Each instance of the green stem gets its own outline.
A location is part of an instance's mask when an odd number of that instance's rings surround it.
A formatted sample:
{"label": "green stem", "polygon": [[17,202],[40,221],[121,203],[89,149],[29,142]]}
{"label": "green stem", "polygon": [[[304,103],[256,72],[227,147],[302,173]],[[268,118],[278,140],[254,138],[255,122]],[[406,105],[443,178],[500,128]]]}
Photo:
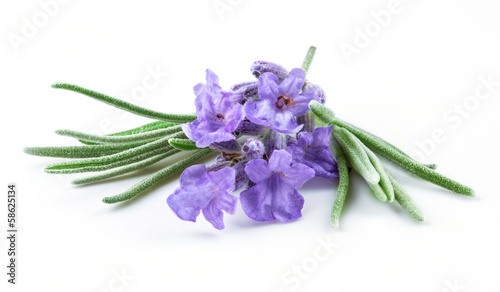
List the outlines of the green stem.
{"label": "green stem", "polygon": [[132,113],[141,116],[154,119],[172,122],[180,123],[191,122],[196,119],[196,115],[192,114],[188,115],[178,115],[170,114],[159,112],[144,108],[138,106],[118,99],[113,98],[104,94],[100,93],[84,88],[75,85],[63,83],[57,83],[52,85],[53,88],[60,88],[80,93],[115,107]]}
{"label": "green stem", "polygon": [[129,165],[118,169],[101,174],[82,178],[76,179],[72,181],[72,184],[78,185],[83,184],[87,184],[100,181],[121,175],[139,170],[147,167],[177,153],[181,152],[181,150],[173,149],[165,153],[155,156],[140,162]]}
{"label": "green stem", "polygon": [[304,59],[301,68],[305,73],[307,75],[316,51],[316,47],[312,46],[311,46],[308,51],[305,58]]}
{"label": "green stem", "polygon": [[180,170],[183,170],[198,160],[209,154],[212,150],[208,148],[207,149],[203,149],[196,152],[190,156],[163,169],[157,172],[138,183],[128,190],[120,194],[114,196],[102,198],[104,203],[111,204],[129,200],[135,197],[141,193],[145,191],[154,185],[158,182],[175,173]]}
{"label": "green stem", "polygon": [[337,191],[337,195],[332,209],[331,216],[331,222],[333,227],[336,228],[339,226],[339,222],[340,218],[349,189],[349,173],[345,156],[339,144],[335,139],[331,139],[334,149],[335,159],[337,163],[338,167],[339,175],[339,182]]}

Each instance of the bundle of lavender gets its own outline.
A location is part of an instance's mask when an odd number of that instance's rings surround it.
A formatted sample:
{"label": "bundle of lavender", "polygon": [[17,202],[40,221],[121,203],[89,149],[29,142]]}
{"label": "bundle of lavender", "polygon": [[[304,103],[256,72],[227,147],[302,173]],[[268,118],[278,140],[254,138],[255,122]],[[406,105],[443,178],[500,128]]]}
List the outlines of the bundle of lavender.
{"label": "bundle of lavender", "polygon": [[[103,202],[111,204],[130,200],[167,177],[181,170],[180,185],[165,201],[180,219],[195,222],[200,212],[217,229],[224,229],[223,213],[234,214],[239,200],[244,213],[253,220],[289,222],[301,217],[304,199],[298,191],[310,178],[339,179],[337,194],[331,214],[332,225],[337,227],[349,187],[350,170],[357,172],[368,184],[376,198],[384,202],[397,202],[415,221],[423,221],[423,215],[410,197],[388,172],[377,155],[383,156],[407,172],[458,194],[474,196],[473,190],[434,171],[437,166],[421,164],[390,143],[374,135],[338,118],[324,105],[326,93],[318,86],[305,79],[315,53],[315,48],[311,46],[301,67],[290,71],[274,63],[259,61],[252,63],[251,70],[257,80],[234,85],[230,90],[223,90],[219,85],[218,77],[210,70],[206,70],[206,83],[194,86],[196,114],[168,114],[140,107],[75,85],[58,83],[52,86],[77,92],[138,115],[157,120],[137,128],[104,136],[99,136],[68,130],[58,130],[57,134],[76,138],[85,145],[62,147],[25,147],[25,152],[32,155],[71,158],[69,162],[55,163],[45,167],[45,172],[60,174],[94,172],[98,174],[74,180],[72,184],[90,184],[142,169],[181,152],[189,151],[190,156],[180,155],[176,162],[147,177],[121,194],[104,198]],[[218,153],[214,163],[208,167],[202,164],[192,165],[197,161],[213,152]],[[241,190],[239,198],[231,193]]]}

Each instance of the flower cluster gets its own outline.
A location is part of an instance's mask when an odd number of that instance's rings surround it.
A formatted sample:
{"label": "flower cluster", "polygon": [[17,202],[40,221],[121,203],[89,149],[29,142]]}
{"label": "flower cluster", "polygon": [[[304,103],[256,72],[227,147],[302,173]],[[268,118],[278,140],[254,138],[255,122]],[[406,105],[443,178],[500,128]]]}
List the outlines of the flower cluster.
{"label": "flower cluster", "polygon": [[324,103],[324,94],[320,87],[306,80],[304,71],[298,67],[289,71],[281,66],[273,63],[257,61],[251,67],[252,74],[259,80],[235,85],[229,90],[222,90],[217,76],[210,70],[206,70],[206,84],[197,84],[194,88],[197,118],[193,122],[183,124],[182,128],[186,136],[194,142],[198,148],[209,147],[220,152],[214,165],[207,167],[203,165],[196,165],[186,168],[182,174],[179,188],[167,198],[167,203],[180,219],[194,222],[201,211],[206,219],[217,229],[224,229],[223,212],[234,214],[239,199],[230,192],[241,191],[239,198],[243,211],[252,219],[259,221],[272,221],[287,222],[300,218],[305,199],[297,190],[314,176],[332,180],[338,178],[338,170],[329,148],[333,126],[314,128],[314,118],[307,114],[309,110],[308,104],[313,100]]}

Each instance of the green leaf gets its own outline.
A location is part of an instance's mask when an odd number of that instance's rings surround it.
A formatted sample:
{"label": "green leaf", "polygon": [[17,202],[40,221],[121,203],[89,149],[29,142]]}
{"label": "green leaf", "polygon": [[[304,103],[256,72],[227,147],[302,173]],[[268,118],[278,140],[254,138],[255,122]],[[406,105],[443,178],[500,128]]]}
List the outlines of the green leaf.
{"label": "green leaf", "polygon": [[333,133],[334,137],[339,143],[341,147],[343,152],[345,153],[351,164],[354,168],[370,185],[374,184],[376,185],[380,180],[380,176],[377,171],[373,166],[370,161],[368,156],[365,151],[362,145],[351,133],[344,129],[340,127],[335,127]]}
{"label": "green leaf", "polygon": [[309,108],[319,120],[329,125],[330,124],[334,121],[335,117],[335,115],[333,111],[332,111],[327,107],[315,100],[313,100],[309,102],[308,106]]}
{"label": "green leaf", "polygon": [[167,153],[173,149],[167,146],[166,147],[157,149],[147,152],[142,153],[125,159],[121,159],[110,163],[105,163],[97,165],[92,165],[75,168],[59,169],[48,169],[44,170],[48,173],[57,174],[69,174],[73,173],[94,172],[104,171],[126,165],[128,165],[154,157],[161,154]]}
{"label": "green leaf", "polygon": [[72,181],[72,184],[78,185],[83,184],[87,184],[100,181],[111,178],[143,169],[168,157],[181,152],[181,150],[173,149],[167,152],[147,159],[127,166],[122,167],[118,169],[92,176],[76,179]]}
{"label": "green leaf", "polygon": [[93,158],[82,159],[66,162],[59,163],[55,163],[50,165],[45,168],[46,171],[54,170],[69,169],[79,168],[113,163],[122,160],[137,156],[142,154],[153,150],[167,148],[171,147],[168,143],[168,139],[173,138],[179,137],[183,137],[184,133],[180,132],[165,137],[161,139],[124,151],[118,153],[105,156],[101,157]]}
{"label": "green leaf", "polygon": [[107,145],[70,146],[56,147],[28,147],[24,148],[24,152],[31,155],[51,157],[70,158],[84,158],[99,157],[113,154],[136,147],[145,144],[145,142],[136,142],[134,143],[125,144]]}
{"label": "green leaf", "polygon": [[104,203],[111,204],[125,201],[133,198],[142,193],[160,181],[177,172],[180,170],[183,170],[198,160],[209,154],[211,151],[211,149],[207,148],[205,149],[199,150],[192,155],[165,168],[157,172],[138,183],[128,190],[120,194],[114,196],[102,198]]}
{"label": "green leaf", "polygon": [[360,139],[367,147],[388,159],[403,169],[412,174],[437,185],[456,193],[468,196],[474,196],[474,192],[471,188],[457,182],[440,174],[429,168],[419,163],[382,143],[378,140],[356,129],[341,121],[336,119],[333,122],[336,127],[343,127]]}
{"label": "green leaf", "polygon": [[335,118],[333,123],[341,123],[341,124],[357,131],[377,141],[382,145],[383,145],[388,148],[400,153],[402,155],[415,162],[431,169],[436,169],[436,164],[423,164],[415,160],[410,156],[406,153],[397,147],[383,139],[367,131],[353,125],[340,119],[336,118]]}
{"label": "green leaf", "polygon": [[132,113],[141,116],[154,119],[172,122],[180,123],[191,122],[195,120],[196,116],[195,114],[181,115],[170,114],[159,112],[152,110],[144,108],[138,106],[94,91],[74,85],[70,84],[62,83],[57,83],[52,85],[53,88],[59,88],[68,90],[80,93],[115,107]]}
{"label": "green leaf", "polygon": [[[378,184],[383,193],[386,195],[387,199],[390,203],[394,201],[394,191],[393,186],[385,169],[378,157],[369,149],[363,144],[362,145],[370,160],[370,161],[380,175],[380,180]],[[377,191],[379,191],[378,189],[377,187]]]}
{"label": "green leaf", "polygon": [[176,133],[182,131],[181,125],[177,125],[172,127],[150,131],[142,133],[135,134],[122,136],[102,136],[89,134],[76,131],[68,130],[57,130],[55,133],[64,136],[73,137],[78,139],[87,141],[111,144],[130,143],[140,141],[155,140],[170,134]]}
{"label": "green leaf", "polygon": [[339,181],[337,190],[337,194],[331,213],[331,222],[333,227],[336,228],[339,226],[339,222],[340,218],[349,189],[349,173],[345,156],[339,144],[335,139],[331,139],[331,143],[334,149],[333,153],[338,166],[339,176]]}
{"label": "green leaf", "polygon": [[418,222],[424,222],[424,217],[420,209],[416,205],[412,199],[396,180],[389,174],[388,174],[395,191],[395,199],[402,208],[409,214],[411,218]]}
{"label": "green leaf", "polygon": [[173,147],[180,150],[186,151],[200,149],[196,147],[196,142],[192,140],[188,139],[172,138],[167,142]]}

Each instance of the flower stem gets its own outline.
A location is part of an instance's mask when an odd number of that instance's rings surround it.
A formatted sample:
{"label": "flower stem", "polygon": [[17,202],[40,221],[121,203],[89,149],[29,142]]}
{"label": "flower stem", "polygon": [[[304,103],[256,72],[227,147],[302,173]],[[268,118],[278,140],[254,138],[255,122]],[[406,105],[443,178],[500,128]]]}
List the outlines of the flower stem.
{"label": "flower stem", "polygon": [[167,167],[142,180],[131,188],[124,192],[120,194],[114,196],[102,198],[104,203],[111,204],[129,200],[135,197],[148,189],[161,180],[171,175],[180,170],[183,170],[198,160],[209,154],[212,150],[208,148],[207,149],[203,149],[196,152],[190,156]]}
{"label": "flower stem", "polygon": [[305,58],[304,59],[301,68],[305,73],[307,75],[316,51],[316,47],[312,46],[311,46],[308,51]]}
{"label": "flower stem", "polygon": [[102,174],[81,178],[73,180],[72,183],[76,185],[85,184],[96,182],[128,173],[138,170],[142,169],[175,154],[181,152],[181,150],[173,149],[167,152],[133,164],[111,171]]}
{"label": "flower stem", "polygon": [[349,189],[349,173],[345,156],[338,142],[332,137],[331,142],[333,146],[334,150],[335,159],[337,163],[338,167],[339,175],[339,182],[338,186],[336,199],[335,199],[331,214],[331,223],[334,228],[337,228],[339,225],[340,216],[342,212],[346,197],[347,197]]}
{"label": "flower stem", "polygon": [[84,88],[75,85],[63,83],[57,83],[52,85],[53,88],[60,88],[80,93],[105,103],[132,113],[141,116],[154,119],[172,122],[176,122],[180,123],[191,122],[196,119],[196,115],[192,114],[186,115],[180,115],[170,114],[159,112],[144,108],[138,106],[118,99],[113,98],[104,94],[100,93]]}

